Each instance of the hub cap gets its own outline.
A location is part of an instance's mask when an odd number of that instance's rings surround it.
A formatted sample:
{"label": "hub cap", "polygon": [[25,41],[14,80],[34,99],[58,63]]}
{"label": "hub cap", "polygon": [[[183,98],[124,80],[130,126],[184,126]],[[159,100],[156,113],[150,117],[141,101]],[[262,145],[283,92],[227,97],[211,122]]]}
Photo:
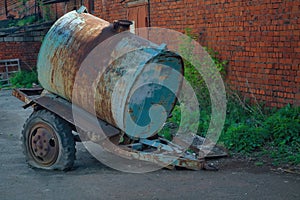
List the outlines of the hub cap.
{"label": "hub cap", "polygon": [[29,146],[30,152],[35,161],[41,165],[48,166],[54,164],[57,159],[59,151],[59,145],[57,137],[53,129],[47,125],[45,124],[40,123],[40,124],[35,125],[31,130],[28,142],[29,142]]}

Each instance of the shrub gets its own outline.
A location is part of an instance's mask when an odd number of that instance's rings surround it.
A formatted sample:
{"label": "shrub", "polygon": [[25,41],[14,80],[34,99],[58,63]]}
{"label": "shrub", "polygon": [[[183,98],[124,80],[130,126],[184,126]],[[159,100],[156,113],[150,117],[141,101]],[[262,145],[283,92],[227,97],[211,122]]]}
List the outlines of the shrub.
{"label": "shrub", "polygon": [[265,127],[269,132],[269,138],[270,146],[272,146],[271,152],[271,156],[274,158],[277,163],[284,163],[289,162],[295,164],[300,164],[300,107],[292,107],[289,105],[283,108],[282,108],[273,114],[268,117],[264,123]]}
{"label": "shrub", "polygon": [[278,146],[287,145],[292,145],[300,144],[300,134],[300,107],[292,107],[289,105],[279,110],[273,114],[269,117],[267,119],[264,124],[266,128],[270,131],[270,139],[274,144]]}
{"label": "shrub", "polygon": [[13,87],[20,88],[31,88],[33,85],[33,83],[37,84],[38,83],[37,72],[33,70],[34,71],[21,71],[15,74],[10,80],[10,81],[13,86]]}
{"label": "shrub", "polygon": [[244,124],[239,124],[241,125],[234,126],[230,126],[224,134],[223,132],[222,139],[223,141],[225,146],[229,149],[233,150],[235,152],[250,153],[254,151],[261,150],[261,149],[264,145],[267,138],[267,130],[262,127],[254,127]]}
{"label": "shrub", "polygon": [[35,16],[29,16],[25,18],[18,21],[16,25],[19,26],[23,26],[32,24],[37,21]]}
{"label": "shrub", "polygon": [[[254,156],[252,153],[258,151],[266,153],[273,159],[275,164],[281,163],[300,164],[300,107],[293,107],[289,105],[281,109],[272,109],[268,108],[259,102],[255,104],[251,104],[246,100],[242,100],[236,91],[232,91],[227,88],[228,95],[227,100],[227,114],[223,130],[219,142],[232,151]],[[205,136],[210,123],[211,113],[211,108],[209,92],[202,77],[193,65],[189,62],[184,60],[185,68],[184,74],[186,79],[192,86],[198,98],[200,109],[200,114],[198,130],[198,135]],[[177,130],[181,120],[184,122],[195,116],[195,113],[191,112],[186,116],[182,115],[180,106],[176,105],[172,113],[173,117],[167,120],[167,124],[172,123],[174,126],[172,131],[169,127],[164,127],[159,134],[164,137],[170,140],[172,139],[172,133]],[[184,39],[179,51],[188,59],[195,59],[192,54],[193,50],[191,44],[192,38]],[[208,50],[219,71],[224,78],[227,62],[218,59],[218,54],[212,50]],[[185,131],[195,130],[194,124],[189,127],[187,122],[187,127],[183,127]],[[187,34],[190,34],[190,30],[187,30]]]}

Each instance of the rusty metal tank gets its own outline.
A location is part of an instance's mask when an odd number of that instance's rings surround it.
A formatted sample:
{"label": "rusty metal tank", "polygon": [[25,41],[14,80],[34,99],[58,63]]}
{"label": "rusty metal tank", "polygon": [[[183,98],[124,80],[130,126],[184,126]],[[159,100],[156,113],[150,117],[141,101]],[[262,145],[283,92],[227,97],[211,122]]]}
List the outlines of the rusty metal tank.
{"label": "rusty metal tank", "polygon": [[145,138],[157,132],[162,126],[167,116],[173,108],[176,101],[176,96],[182,84],[183,64],[182,58],[176,54],[167,50],[166,45],[158,45],[153,43],[127,31],[131,22],[124,20],[111,23],[84,12],[73,11],[66,14],[56,21],[47,34],[44,39],[39,53],[37,67],[39,81],[43,88],[79,106],[88,112],[95,113],[97,117],[122,130],[129,135]]}

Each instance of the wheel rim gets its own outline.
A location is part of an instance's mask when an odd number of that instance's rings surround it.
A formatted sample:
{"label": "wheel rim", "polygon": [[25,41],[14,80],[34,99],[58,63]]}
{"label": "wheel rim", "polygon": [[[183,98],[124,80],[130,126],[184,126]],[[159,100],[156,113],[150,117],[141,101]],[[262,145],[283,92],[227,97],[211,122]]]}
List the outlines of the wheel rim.
{"label": "wheel rim", "polygon": [[29,150],[32,157],[39,165],[46,166],[50,166],[56,162],[59,152],[59,142],[56,134],[54,130],[48,125],[43,123],[39,123],[32,128],[30,132],[28,143]]}

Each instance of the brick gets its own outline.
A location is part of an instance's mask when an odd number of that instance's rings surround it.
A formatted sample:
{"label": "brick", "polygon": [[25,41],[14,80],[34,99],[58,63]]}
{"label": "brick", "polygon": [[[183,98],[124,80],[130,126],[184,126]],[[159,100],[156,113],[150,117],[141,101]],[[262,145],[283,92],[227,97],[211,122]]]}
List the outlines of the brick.
{"label": "brick", "polygon": [[21,68],[24,69],[30,69],[27,67],[31,67],[36,66],[36,63],[39,50],[41,43],[39,42],[5,42],[5,47],[4,45],[0,45],[0,59],[10,59],[19,58],[21,61]]}
{"label": "brick", "polygon": [[[297,19],[300,7],[298,1],[277,1],[263,0],[258,3],[256,1],[230,0],[223,0],[217,1],[213,0],[201,1],[188,0],[184,1],[156,0],[151,1],[151,23],[153,27],[161,27],[173,29],[182,32],[188,27],[192,28],[194,33],[199,36],[198,40],[203,46],[207,46],[218,52],[221,58],[229,61],[227,80],[242,92],[243,95],[251,97],[251,91],[256,93],[258,100],[266,101],[268,106],[282,106],[287,97],[292,101],[295,93],[295,84],[300,84],[300,63],[299,59],[300,47],[300,19]],[[117,0],[109,1],[95,0],[95,15],[111,22],[115,19],[126,19],[128,10],[125,5],[122,6]],[[1,44],[0,42],[0,58],[4,55],[22,56],[20,52],[30,45],[23,46],[20,44],[8,44],[10,50],[2,53]],[[40,43],[36,42],[34,46],[35,50],[29,50],[28,56],[32,52],[31,62],[35,62]],[[283,92],[285,97],[273,98],[273,90]],[[59,16],[64,13],[64,2],[57,5]],[[73,2],[71,1],[67,3],[67,9],[73,9]],[[246,86],[245,80],[249,81]],[[277,18],[281,15],[281,19]]]}

